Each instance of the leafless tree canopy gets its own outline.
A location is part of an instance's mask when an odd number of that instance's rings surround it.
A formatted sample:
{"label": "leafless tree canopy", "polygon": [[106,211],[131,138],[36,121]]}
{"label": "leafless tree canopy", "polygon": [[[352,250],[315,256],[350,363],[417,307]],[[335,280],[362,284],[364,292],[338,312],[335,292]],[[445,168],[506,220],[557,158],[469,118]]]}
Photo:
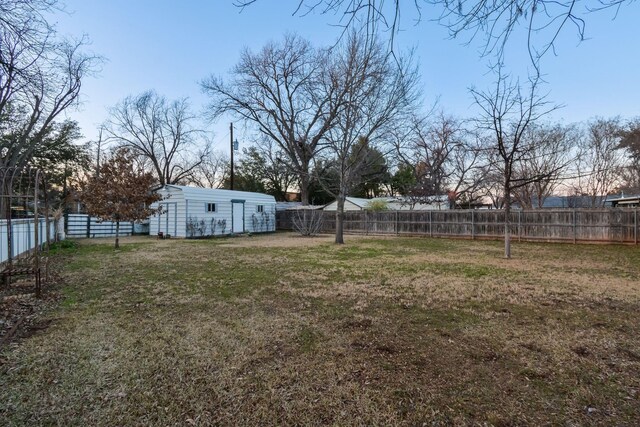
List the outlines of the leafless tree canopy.
{"label": "leafless tree canopy", "polygon": [[107,134],[120,146],[129,148],[149,170],[153,171],[155,177],[160,185],[170,184],[187,183],[193,179],[197,169],[209,155],[209,147],[203,137],[202,131],[195,127],[196,116],[191,112],[189,102],[185,99],[170,101],[152,91],[148,91],[136,96],[129,96],[112,109],[106,127]]}
{"label": "leafless tree canopy", "polygon": [[225,82],[220,78],[212,76],[202,82],[202,89],[211,97],[210,112],[214,118],[226,113],[231,113],[255,127],[257,131],[277,144],[282,153],[281,161],[297,174],[303,203],[308,203],[308,194],[310,165],[319,148],[319,144],[332,123],[335,113],[329,104],[329,99],[334,96],[331,85],[324,84],[327,53],[313,48],[309,42],[297,36],[287,35],[281,43],[268,43],[258,54],[247,50],[242,53],[240,61],[233,69],[230,82]]}
{"label": "leafless tree canopy", "polygon": [[577,160],[576,165],[577,176],[573,183],[574,194],[582,196],[587,196],[590,201],[590,207],[604,207],[605,196],[611,193],[622,184],[622,174],[626,160],[624,151],[619,149],[621,138],[621,124],[619,118],[605,119],[599,118],[587,124],[586,136],[580,141],[580,155]]}
{"label": "leafless tree canopy", "polygon": [[56,10],[57,0],[2,0],[0,4],[0,165],[7,167],[22,166],[28,162],[41,144],[43,137],[63,111],[77,104],[83,78],[94,70],[99,62],[99,58],[83,53],[86,40],[66,40],[59,37],[55,29],[45,20],[45,14]]}
{"label": "leafless tree canopy", "polygon": [[286,155],[276,142],[270,138],[264,137],[255,144],[256,153],[258,153],[263,164],[262,170],[263,170],[262,178],[268,193],[273,195],[278,200],[285,200],[288,192],[296,187],[298,180],[297,174],[286,164]]}
{"label": "leafless tree canopy", "polygon": [[514,196],[522,208],[543,208],[544,201],[558,188],[570,165],[576,161],[577,153],[574,149],[579,143],[579,135],[575,128],[571,126],[540,124],[533,123],[523,134],[523,151],[525,155],[519,157],[514,166],[514,175],[518,183],[523,183],[514,189]]}
{"label": "leafless tree canopy", "polygon": [[[585,13],[613,9],[616,14],[620,7],[634,2],[634,0],[594,0],[583,2],[575,0],[416,0],[407,3],[396,0],[298,0],[295,7],[292,11],[294,15],[304,16],[315,13],[337,17],[336,25],[342,28],[343,35],[352,28],[365,29],[368,35],[387,33],[392,51],[394,46],[394,37],[402,29],[401,18],[405,19],[402,24],[416,25],[423,20],[437,20],[448,28],[452,38],[466,37],[470,41],[476,38],[483,38],[483,55],[495,54],[498,58],[502,58],[507,44],[512,35],[522,30],[526,36],[526,46],[533,64],[537,67],[541,58],[549,52],[554,52],[558,38],[567,27],[575,32],[580,40],[584,40],[586,24]],[[259,0],[236,0],[235,5],[240,8],[245,8]]]}
{"label": "leafless tree canopy", "polygon": [[501,66],[496,70],[497,78],[493,90],[481,92],[472,88],[472,94],[476,103],[481,108],[481,114],[476,121],[479,132],[485,131],[487,140],[486,153],[490,166],[494,171],[498,171],[502,180],[502,201],[505,212],[505,257],[509,259],[511,255],[510,244],[510,230],[509,219],[513,191],[530,183],[535,182],[549,175],[552,171],[546,171],[540,175],[525,176],[517,174],[517,166],[534,155],[531,145],[527,144],[526,135],[535,124],[558,107],[550,104],[545,95],[539,95],[541,81],[538,74],[528,81],[528,86],[523,89],[519,82],[515,82],[502,73]]}
{"label": "leafless tree canopy", "polygon": [[621,188],[624,192],[631,193],[640,194],[640,117],[636,117],[624,125],[620,133],[621,139],[619,149],[623,150],[627,158],[627,162],[622,172],[622,178],[623,182]]}
{"label": "leafless tree canopy", "polygon": [[422,203],[430,203],[434,196],[441,196],[450,192],[452,198],[471,202],[477,197],[475,194],[483,178],[485,168],[482,167],[481,158],[482,151],[477,138],[465,125],[463,121],[439,111],[435,114],[422,117],[413,116],[408,129],[396,136],[396,152],[401,166],[410,168],[413,172],[415,184],[405,193],[406,200],[409,204]]}
{"label": "leafless tree canopy", "polygon": [[202,159],[201,163],[194,170],[192,175],[189,179],[189,183],[204,188],[222,188],[225,180],[229,174],[229,166],[230,162],[229,157],[226,153],[218,150],[210,150]]}

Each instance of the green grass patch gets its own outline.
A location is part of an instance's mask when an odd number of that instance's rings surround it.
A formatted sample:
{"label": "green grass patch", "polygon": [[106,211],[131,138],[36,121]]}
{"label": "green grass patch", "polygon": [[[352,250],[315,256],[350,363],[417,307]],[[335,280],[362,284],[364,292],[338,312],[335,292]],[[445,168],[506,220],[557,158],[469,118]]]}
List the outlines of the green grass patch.
{"label": "green grass patch", "polygon": [[307,353],[314,351],[317,347],[322,338],[322,334],[318,331],[311,327],[307,326],[303,326],[297,335],[296,340],[302,352]]}
{"label": "green grass patch", "polygon": [[78,249],[78,245],[76,241],[67,239],[57,242],[52,243],[49,247],[50,253],[52,255],[75,253]]}

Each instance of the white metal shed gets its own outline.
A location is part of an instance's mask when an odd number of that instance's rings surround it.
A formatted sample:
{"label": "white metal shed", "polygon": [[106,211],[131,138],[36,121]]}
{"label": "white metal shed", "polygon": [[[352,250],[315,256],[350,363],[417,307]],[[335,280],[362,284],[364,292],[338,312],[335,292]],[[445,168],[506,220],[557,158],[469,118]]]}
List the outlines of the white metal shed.
{"label": "white metal shed", "polygon": [[249,192],[218,189],[209,189],[185,186],[167,185],[156,191],[164,198],[160,202],[154,203],[152,207],[162,207],[161,212],[150,219],[150,235],[156,235],[160,232],[173,237],[198,237],[251,232],[255,233],[275,231],[275,197],[266,194]]}

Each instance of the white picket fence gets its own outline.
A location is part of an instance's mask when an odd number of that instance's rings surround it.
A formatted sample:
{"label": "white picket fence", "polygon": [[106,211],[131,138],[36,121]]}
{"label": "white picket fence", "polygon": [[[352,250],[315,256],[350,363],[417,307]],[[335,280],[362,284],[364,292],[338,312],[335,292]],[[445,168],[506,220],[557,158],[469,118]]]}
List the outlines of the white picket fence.
{"label": "white picket fence", "polygon": [[[36,247],[34,219],[25,218],[25,219],[11,219],[12,241],[12,255],[14,258]],[[8,224],[7,220],[0,220],[0,263],[7,261],[9,259],[8,236]],[[39,229],[38,240],[41,245],[46,242],[46,219],[42,217],[39,221]],[[56,223],[52,218],[49,222],[49,238],[52,243],[55,239],[56,235]]]}

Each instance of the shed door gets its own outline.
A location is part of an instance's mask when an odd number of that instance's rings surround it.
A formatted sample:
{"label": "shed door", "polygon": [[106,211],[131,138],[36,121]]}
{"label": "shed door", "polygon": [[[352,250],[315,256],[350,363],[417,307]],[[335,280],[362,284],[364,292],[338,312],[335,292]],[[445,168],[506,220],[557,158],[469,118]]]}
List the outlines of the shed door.
{"label": "shed door", "polygon": [[232,233],[244,233],[244,203],[240,202],[232,202]]}

